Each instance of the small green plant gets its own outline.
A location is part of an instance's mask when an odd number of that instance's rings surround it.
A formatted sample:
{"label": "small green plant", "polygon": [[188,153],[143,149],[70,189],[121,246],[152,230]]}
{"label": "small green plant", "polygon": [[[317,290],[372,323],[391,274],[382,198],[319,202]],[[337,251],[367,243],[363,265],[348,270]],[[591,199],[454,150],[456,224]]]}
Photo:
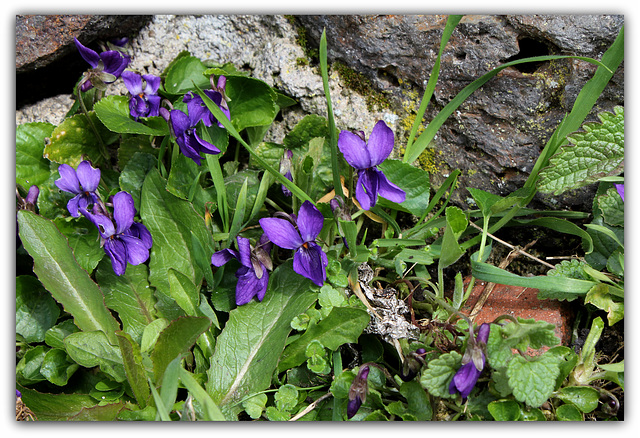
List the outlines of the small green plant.
{"label": "small green plant", "polygon": [[[278,90],[237,70],[233,65],[210,65],[184,51],[157,78],[129,71],[121,48],[98,53],[78,43],[79,52],[92,66],[76,85],[77,102],[61,124],[31,123],[16,128],[16,177],[18,241],[16,252],[16,386],[21,402],[40,420],[214,421],[507,420],[583,420],[590,415],[615,420],[619,405],[615,394],[624,389],[624,361],[604,360],[595,351],[605,324],[597,315],[591,318],[591,330],[580,353],[560,344],[551,323],[507,316],[477,326],[462,310],[476,279],[538,288],[545,297],[556,299],[584,298],[584,304],[606,312],[610,325],[623,319],[623,197],[614,175],[621,173],[623,110],[601,115],[601,124],[584,124],[585,133],[576,133],[623,57],[623,32],[599,62],[593,81],[586,83],[573,109],[547,144],[525,186],[505,197],[469,187],[478,209],[468,211],[448,203],[460,172],[454,169],[440,187],[432,187],[429,173],[412,164],[426,148],[443,122],[470,94],[511,64],[562,58],[554,56],[518,60],[496,68],[462,90],[422,131],[420,125],[437,80],[442,52],[461,16],[450,16],[444,30],[439,53],[401,161],[388,158],[395,145],[394,132],[380,120],[370,132],[339,131],[334,120],[328,83],[326,33],[321,37],[318,58],[327,104],[327,117],[307,115],[278,143],[263,141],[281,109],[296,103]],[[523,278],[487,263],[494,231],[513,225],[536,225],[583,238],[585,259],[560,263],[546,275]],[[577,188],[571,157],[578,150],[611,152],[612,158],[587,166],[579,184],[600,181],[590,223],[582,227],[562,215],[525,208],[538,191]],[[458,271],[451,286],[445,276],[460,260],[471,263],[473,278],[466,288]],[[121,77],[130,94],[103,96],[104,89]]]}

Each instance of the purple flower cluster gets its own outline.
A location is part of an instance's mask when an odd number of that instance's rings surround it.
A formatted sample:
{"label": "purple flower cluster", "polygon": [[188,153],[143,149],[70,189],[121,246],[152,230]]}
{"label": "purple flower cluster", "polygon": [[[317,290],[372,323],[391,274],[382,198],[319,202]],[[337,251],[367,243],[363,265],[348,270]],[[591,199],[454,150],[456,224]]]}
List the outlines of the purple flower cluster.
{"label": "purple flower cluster", "polygon": [[[223,126],[206,106],[203,99],[198,95],[194,95],[192,92],[185,95],[183,100],[187,105],[187,113],[177,109],[173,109],[169,112],[162,112],[162,114],[169,122],[174,136],[181,152],[187,157],[192,159],[197,165],[201,165],[201,157],[200,153],[213,154],[219,154],[221,149],[203,139],[197,133],[197,126],[200,121],[205,127],[209,127],[216,123],[219,128]],[[218,80],[217,86],[210,90],[204,90],[204,93],[220,108],[227,118],[230,118],[230,113],[226,103],[225,92],[226,78],[221,75]]]}
{"label": "purple flower cluster", "polygon": [[225,249],[217,252],[212,256],[211,261],[214,266],[221,266],[233,259],[239,260],[241,266],[235,274],[238,279],[236,290],[236,305],[242,305],[248,303],[255,295],[260,302],[264,297],[266,292],[269,276],[267,271],[273,269],[272,263],[269,253],[272,245],[264,235],[263,235],[258,244],[255,248],[251,246],[249,239],[239,236],[237,238],[238,251],[231,249]]}
{"label": "purple flower cluster", "polygon": [[379,195],[393,202],[400,203],[404,202],[406,195],[404,191],[394,184],[390,182],[381,170],[377,166],[383,162],[392,152],[394,144],[393,132],[381,119],[375,125],[367,142],[362,131],[356,133],[349,131],[341,131],[338,140],[338,146],[348,164],[358,171],[358,178],[355,191],[356,200],[364,210],[370,210],[376,203]]}
{"label": "purple flower cluster", "polygon": [[295,272],[309,279],[318,286],[322,286],[326,280],[326,268],[328,264],[328,258],[322,249],[315,241],[322,228],[324,220],[322,213],[309,201],[305,201],[300,208],[297,215],[286,215],[286,219],[280,218],[261,218],[259,222],[264,232],[255,248],[251,246],[249,240],[243,237],[237,236],[238,251],[230,249],[224,249],[213,254],[211,261],[214,266],[221,266],[233,259],[237,259],[241,265],[236,274],[238,281],[236,288],[236,305],[248,304],[255,295],[260,302],[264,298],[268,284],[268,271],[273,269],[272,262],[269,253],[273,244],[285,249],[294,250],[293,263],[293,268]]}
{"label": "purple flower cluster", "polygon": [[92,68],[85,76],[80,86],[81,91],[85,92],[94,87],[101,89],[107,84],[115,82],[121,75],[130,62],[130,57],[118,50],[110,50],[104,51],[99,54],[95,51],[83,45],[74,37],[75,44],[81,56]]}
{"label": "purple flower cluster", "polygon": [[72,217],[85,216],[98,228],[101,240],[101,245],[111,260],[114,272],[119,276],[125,273],[127,263],[137,265],[147,261],[152,244],[151,234],[143,224],[133,221],[136,213],[132,196],[123,190],[114,195],[112,200],[113,214],[109,213],[107,206],[96,192],[100,181],[100,170],[92,167],[90,161],[82,161],[75,170],[69,165],[63,164],[58,167],[60,178],[55,181],[57,187],[75,196],[68,201],[67,208]]}
{"label": "purple flower cluster", "polygon": [[462,365],[454,376],[449,386],[449,394],[460,393],[463,399],[467,398],[477,382],[478,379],[484,368],[486,359],[484,351],[490,332],[490,324],[484,323],[479,327],[477,337],[470,336],[467,344],[467,348],[462,359]]}
{"label": "purple flower cluster", "polygon": [[147,117],[158,116],[161,101],[161,97],[158,94],[161,78],[153,75],[140,75],[131,71],[123,71],[122,78],[130,94],[130,114],[136,121],[141,117]]}
{"label": "purple flower cluster", "polygon": [[[201,120],[205,127],[209,127],[216,123],[219,128],[223,126],[206,106],[202,97],[191,92],[184,96],[183,102],[187,104],[187,113],[177,109],[167,110],[161,107],[162,98],[158,94],[162,78],[151,75],[141,75],[132,71],[125,71],[131,60],[129,56],[121,50],[107,50],[99,53],[83,45],[75,38],[76,46],[83,59],[89,63],[92,69],[87,72],[80,85],[80,90],[85,92],[94,87],[104,89],[106,84],[114,83],[121,76],[129,93],[129,104],[130,114],[136,121],[143,117],[150,117],[162,115],[167,121],[181,152],[197,164],[201,164],[201,153],[212,154],[220,154],[220,149],[216,146],[203,139],[197,134],[196,127]],[[216,84],[212,84],[212,89],[203,91],[222,111],[229,120],[230,111],[227,105],[225,92],[226,84],[226,76],[220,76]],[[117,47],[121,41],[113,41]],[[126,44],[126,38],[121,42]]]}

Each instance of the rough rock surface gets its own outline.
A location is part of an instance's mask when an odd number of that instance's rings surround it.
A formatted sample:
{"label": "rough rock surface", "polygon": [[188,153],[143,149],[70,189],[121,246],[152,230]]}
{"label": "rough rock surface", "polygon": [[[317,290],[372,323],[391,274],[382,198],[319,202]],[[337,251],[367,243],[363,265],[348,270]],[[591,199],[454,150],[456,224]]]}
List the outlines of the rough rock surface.
{"label": "rough rock surface", "polygon": [[[326,115],[326,107],[319,70],[312,59],[310,63],[299,62],[308,56],[299,43],[299,33],[302,28],[308,37],[308,48],[316,47],[323,27],[327,30],[329,62],[338,61],[367,78],[386,98],[388,106],[367,105],[367,97],[350,90],[336,67],[329,72],[332,100],[338,128],[370,131],[377,119],[384,119],[396,134],[396,145],[399,149],[405,142],[438,50],[446,16],[393,15],[389,16],[297,16],[293,22],[284,16],[260,15],[157,15],[144,25],[131,41],[132,69],[158,75],[179,52],[187,50],[193,55],[219,63],[231,62],[298,100],[299,105],[283,110],[282,120],[268,135],[268,141],[279,141],[303,115],[311,113]],[[503,194],[521,187],[545,142],[564,114],[570,110],[581,87],[592,75],[596,67],[579,60],[563,60],[507,69],[471,96],[440,130],[434,142],[430,162],[436,185],[454,168],[462,169],[461,187],[471,186]],[[444,52],[439,82],[425,119],[426,123],[462,88],[481,75],[504,62],[524,57],[548,54],[578,55],[599,58],[613,41],[623,23],[623,16],[555,15],[466,16],[458,26]],[[71,101],[68,95],[49,94],[47,99],[33,106],[18,107],[16,123],[38,120],[59,123]],[[624,103],[623,68],[621,67],[597,104],[598,112]],[[556,207],[586,208],[593,193],[587,189],[572,192],[558,199],[537,199],[544,204]],[[82,60],[73,50],[71,37],[66,59]],[[454,202],[464,204],[468,195],[461,190]],[[111,92],[126,92],[121,84]],[[74,81],[86,66],[81,66]]]}
{"label": "rough rock surface", "polygon": [[[504,195],[522,186],[547,140],[565,113],[570,111],[580,90],[596,69],[593,65],[580,60],[561,60],[508,68],[470,96],[443,126],[434,141],[435,166],[441,170],[435,180],[444,180],[448,169],[462,169],[461,185],[475,187]],[[425,118],[426,123],[463,88],[477,78],[503,63],[524,57],[548,55],[577,55],[599,59],[616,37],[623,23],[623,16],[565,15],[537,15],[485,16],[464,16],[443,53],[439,81]],[[318,41],[322,30],[326,28],[329,58],[342,62],[365,75],[380,88],[388,91],[397,108],[413,96],[406,91],[417,91],[417,106],[435,61],[446,16],[390,15],[363,16],[343,15],[299,16],[298,20],[307,30],[311,40]],[[624,104],[623,68],[620,68],[596,106],[597,111],[612,110],[613,106]],[[570,192],[558,199],[539,196],[538,200],[552,206],[588,206],[593,193],[592,188]],[[459,205],[464,202],[464,191],[459,191],[455,200]],[[597,120],[594,113],[590,120]]]}
{"label": "rough rock surface", "polygon": [[[31,103],[43,95],[49,97],[55,94],[68,91],[72,87],[82,71],[86,68],[86,64],[77,54],[73,39],[78,38],[84,45],[90,45],[97,38],[108,39],[131,35],[136,32],[149,20],[151,16],[131,15],[16,15],[16,90],[18,104]],[[79,74],[69,74],[75,71]]]}

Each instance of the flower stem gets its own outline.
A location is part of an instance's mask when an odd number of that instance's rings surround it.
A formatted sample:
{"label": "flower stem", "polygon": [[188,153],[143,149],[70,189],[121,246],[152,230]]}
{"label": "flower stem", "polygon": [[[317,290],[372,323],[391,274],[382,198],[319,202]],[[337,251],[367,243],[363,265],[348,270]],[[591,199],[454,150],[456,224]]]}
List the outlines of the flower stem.
{"label": "flower stem", "polygon": [[94,134],[98,141],[98,148],[101,155],[105,160],[109,161],[109,156],[106,150],[106,147],[97,129],[89,115],[82,96],[81,88],[82,84],[86,81],[86,79],[77,85],[77,95],[80,106]]}

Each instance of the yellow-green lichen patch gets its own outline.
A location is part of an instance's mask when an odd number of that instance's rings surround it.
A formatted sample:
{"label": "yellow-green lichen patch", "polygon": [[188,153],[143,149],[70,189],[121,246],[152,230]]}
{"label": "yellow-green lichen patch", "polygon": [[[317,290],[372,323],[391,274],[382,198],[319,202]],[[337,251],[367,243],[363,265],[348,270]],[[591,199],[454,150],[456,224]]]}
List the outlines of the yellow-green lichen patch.
{"label": "yellow-green lichen patch", "polygon": [[342,80],[348,88],[356,92],[364,97],[369,111],[373,111],[376,109],[388,108],[391,106],[387,97],[381,92],[377,90],[369,79],[364,75],[355,71],[344,64],[337,61],[332,64],[332,68],[336,71]]}

